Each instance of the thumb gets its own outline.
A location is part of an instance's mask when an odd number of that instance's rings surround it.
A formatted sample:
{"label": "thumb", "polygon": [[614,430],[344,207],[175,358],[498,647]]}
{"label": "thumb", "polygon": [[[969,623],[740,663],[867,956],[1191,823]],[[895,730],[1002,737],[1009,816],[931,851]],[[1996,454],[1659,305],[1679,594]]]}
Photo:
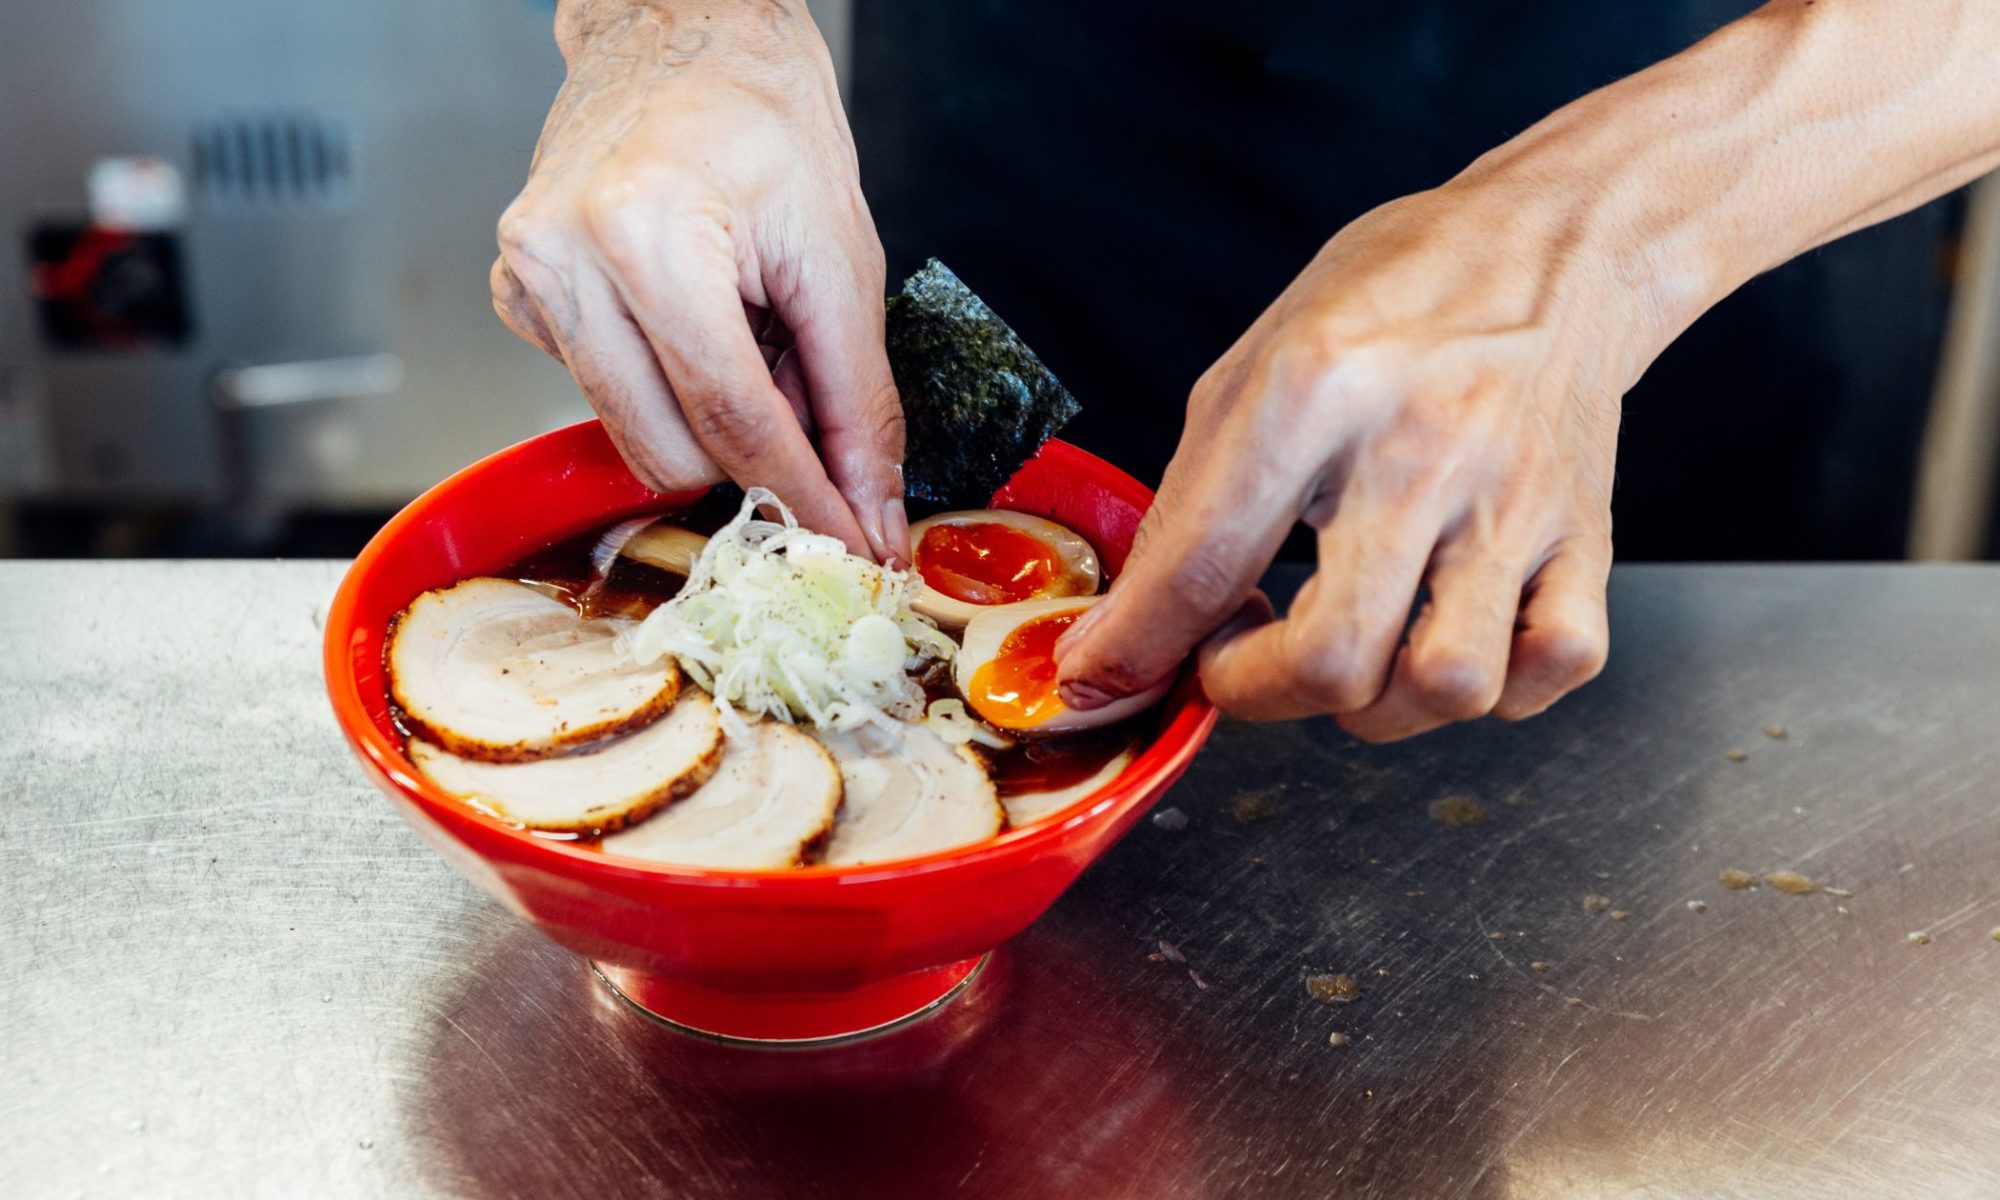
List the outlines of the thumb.
{"label": "thumb", "polygon": [[1279,473],[1257,467],[1258,456],[1228,439],[1195,438],[1190,430],[1169,467],[1159,497],[1143,521],[1130,558],[1106,599],[1095,606],[1058,647],[1060,695],[1067,706],[1084,711],[1150,688],[1170,676],[1196,645],[1243,607],[1286,534],[1297,509],[1296,496],[1287,494]]}
{"label": "thumb", "polygon": [[885,351],[883,283],[849,262],[836,260],[803,271],[783,314],[795,337],[796,355],[805,376],[821,458],[831,480],[846,500],[879,561],[910,562],[908,525],[903,503],[904,416]]}

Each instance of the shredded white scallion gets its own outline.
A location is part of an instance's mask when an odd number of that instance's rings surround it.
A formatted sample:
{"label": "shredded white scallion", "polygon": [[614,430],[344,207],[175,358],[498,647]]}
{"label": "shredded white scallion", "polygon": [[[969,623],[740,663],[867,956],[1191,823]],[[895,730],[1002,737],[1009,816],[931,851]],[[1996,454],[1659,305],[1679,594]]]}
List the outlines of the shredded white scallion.
{"label": "shredded white scallion", "polygon": [[944,741],[954,745],[974,743],[993,750],[1006,750],[1014,744],[1013,740],[974,717],[967,711],[963,701],[956,698],[940,698],[930,703],[925,721],[927,727]]}
{"label": "shredded white scallion", "polygon": [[[891,570],[849,553],[838,539],[805,530],[769,490],[753,487],[737,515],[708,541],[680,592],[620,638],[622,651],[641,664],[669,655],[718,703],[725,727],[736,736],[747,730],[746,717],[764,716],[837,730],[923,718],[924,694],[910,673],[952,659],[956,643],[909,607],[922,582],[911,572]],[[782,521],[760,520],[755,511],[768,504]]]}

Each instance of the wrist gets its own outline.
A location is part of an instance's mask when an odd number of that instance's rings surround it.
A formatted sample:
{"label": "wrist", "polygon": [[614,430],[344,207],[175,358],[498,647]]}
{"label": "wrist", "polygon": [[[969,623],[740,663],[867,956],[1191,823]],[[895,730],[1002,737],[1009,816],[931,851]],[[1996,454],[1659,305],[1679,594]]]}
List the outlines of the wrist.
{"label": "wrist", "polygon": [[592,42],[616,25],[624,24],[646,7],[645,0],[557,0],[554,28],[555,42],[566,63],[573,66],[578,56],[584,52]]}
{"label": "wrist", "polygon": [[1471,165],[1449,188],[1497,195],[1550,223],[1562,254],[1593,257],[1631,304],[1656,352],[1716,302],[1759,273],[1845,233],[1902,212],[2000,165],[2000,78],[1989,65],[2000,44],[2000,7],[1908,6],[1888,0],[1813,5],[1812,0],[1775,0],[1687,51],[1572,103]]}
{"label": "wrist", "polygon": [[692,19],[702,28],[689,30],[678,50],[689,58],[706,48],[716,29],[741,30],[778,36],[792,25],[817,33],[804,0],[763,0],[754,18],[748,11],[718,15],[703,10],[692,0],[558,0],[554,24],[554,40],[566,63],[572,65],[601,40],[621,40],[630,35],[636,22],[645,21],[670,29],[680,19]]}
{"label": "wrist", "polygon": [[1621,392],[1704,310],[1726,292],[1704,246],[1691,237],[1681,209],[1661,195],[1661,181],[1644,165],[1611,152],[1600,132],[1580,137],[1542,123],[1493,152],[1436,191],[1437,197],[1467,220],[1460,230],[1481,246],[1502,248],[1526,293],[1515,298],[1519,318],[1579,332],[1585,330],[1605,376],[1614,377]]}
{"label": "wrist", "polygon": [[1797,234],[1774,210],[1783,198],[1759,191],[1752,174],[1774,135],[1765,116],[1754,111],[1758,91],[1769,86],[1749,68],[1783,49],[1766,44],[1783,32],[1746,20],[1680,56],[1581,98],[1484,156],[1446,186],[1451,190],[1483,197],[1488,208],[1528,227],[1581,278],[1576,290],[1627,318],[1633,376],[1710,307],[1752,277],[1798,252]]}

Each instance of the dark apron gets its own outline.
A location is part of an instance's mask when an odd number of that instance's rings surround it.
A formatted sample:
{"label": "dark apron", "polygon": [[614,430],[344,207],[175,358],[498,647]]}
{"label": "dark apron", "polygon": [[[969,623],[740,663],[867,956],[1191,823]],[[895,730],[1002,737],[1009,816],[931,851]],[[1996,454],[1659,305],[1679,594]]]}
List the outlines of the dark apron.
{"label": "dark apron", "polygon": [[[1341,226],[1379,203],[1436,184],[1564,102],[1677,51],[1755,6],[1742,0],[1668,0],[1638,5],[1589,0],[1283,0],[1253,4],[1076,0],[856,0],[853,108],[865,184],[884,235],[893,281],[931,255],[941,258],[987,298],[1064,379],[1086,407],[1066,436],[1153,481],[1173,451],[1189,386]],[[1891,557],[1901,554],[1914,461],[1948,296],[1940,259],[1956,210],[1944,203],[1845,241],[1759,279],[1705,318],[1658,362],[1628,399],[1616,507],[1618,550],[1626,558],[1760,558]]]}

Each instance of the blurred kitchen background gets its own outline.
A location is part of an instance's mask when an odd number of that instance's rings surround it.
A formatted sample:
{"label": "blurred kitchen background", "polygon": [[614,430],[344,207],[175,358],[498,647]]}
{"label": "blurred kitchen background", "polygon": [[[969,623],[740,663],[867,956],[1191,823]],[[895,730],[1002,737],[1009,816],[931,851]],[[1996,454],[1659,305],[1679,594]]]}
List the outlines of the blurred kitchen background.
{"label": "blurred kitchen background", "polygon": [[[589,414],[564,371],[499,325],[485,290],[496,217],[518,188],[563,67],[551,41],[549,0],[69,0],[0,9],[0,556],[351,555],[403,501],[481,454]],[[1565,100],[1684,46],[1753,5],[1721,0],[1618,6],[1592,0],[1371,6],[1296,2],[1244,7],[1167,0],[1135,23],[1126,6],[1057,0],[829,0],[813,4],[848,91],[868,191],[897,277],[934,254],[953,266],[1035,345],[1086,405],[1071,438],[1152,479],[1171,451],[1185,388],[1340,224],[1384,200],[1431,184]],[[1979,558],[1996,551],[1994,468],[2000,440],[2000,188],[1990,181],[1762,277],[1705,319],[1652,370],[1628,402],[1617,504],[1619,550],[1625,559]]]}

